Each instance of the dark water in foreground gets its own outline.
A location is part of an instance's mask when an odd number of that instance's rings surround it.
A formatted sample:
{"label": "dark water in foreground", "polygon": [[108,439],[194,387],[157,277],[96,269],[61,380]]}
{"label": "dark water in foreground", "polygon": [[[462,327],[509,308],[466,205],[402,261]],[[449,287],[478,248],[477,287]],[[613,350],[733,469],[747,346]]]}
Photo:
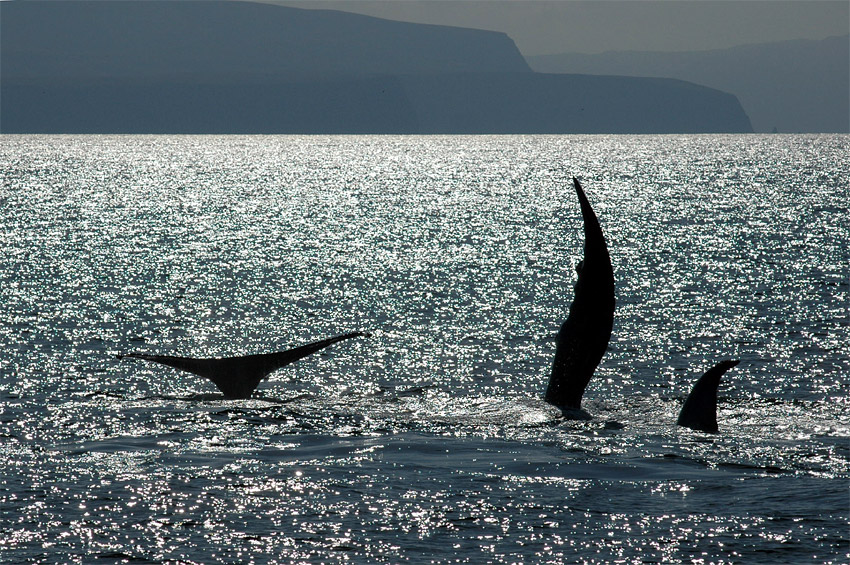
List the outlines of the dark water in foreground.
{"label": "dark water in foreground", "polygon": [[[838,563],[850,561],[850,414],[848,410],[848,192],[850,136],[200,137],[0,136],[0,341],[0,562],[339,562]],[[582,239],[580,211],[568,180],[581,177],[607,235],[617,282],[617,308],[611,346],[584,398],[591,421],[568,421],[541,400],[554,350],[554,336],[568,309]],[[122,352],[223,356],[277,350],[351,330],[373,330],[373,338],[346,341],[273,374],[250,401],[224,401],[209,382],[163,367],[115,358]],[[675,428],[675,417],[694,379],[723,357],[743,360],[722,382],[717,436]]]}

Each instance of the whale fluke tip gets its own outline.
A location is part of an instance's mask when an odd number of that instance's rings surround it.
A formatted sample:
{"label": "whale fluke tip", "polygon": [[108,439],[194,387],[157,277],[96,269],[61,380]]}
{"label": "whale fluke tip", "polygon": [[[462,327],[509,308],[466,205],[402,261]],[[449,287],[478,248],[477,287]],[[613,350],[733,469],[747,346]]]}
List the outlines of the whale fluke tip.
{"label": "whale fluke tip", "polygon": [[677,420],[677,425],[700,431],[714,433],[718,432],[716,417],[717,391],[722,375],[739,364],[741,360],[725,360],[718,363],[707,371],[698,379],[683,406]]}
{"label": "whale fluke tip", "polygon": [[579,181],[576,177],[573,177],[573,182],[575,191],[579,197],[581,203],[586,200],[586,196],[581,185]]}
{"label": "whale fluke tip", "polygon": [[116,356],[117,360],[130,359],[145,359],[149,360],[148,358],[152,356],[141,353],[134,352],[118,354]]}
{"label": "whale fluke tip", "polygon": [[152,357],[154,356],[134,352],[123,354],[117,355],[117,358],[122,360],[127,358],[134,359],[145,359],[149,360],[148,357]]}

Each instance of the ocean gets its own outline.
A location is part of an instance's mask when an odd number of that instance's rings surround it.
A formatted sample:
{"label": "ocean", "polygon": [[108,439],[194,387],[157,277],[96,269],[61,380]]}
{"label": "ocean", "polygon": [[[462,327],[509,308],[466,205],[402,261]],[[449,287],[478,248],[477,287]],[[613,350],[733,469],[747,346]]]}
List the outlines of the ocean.
{"label": "ocean", "polygon": [[[850,559],[850,450],[848,290],[850,135],[498,136],[2,136],[0,140],[0,341],[0,561],[7,563],[847,563]],[[571,177],[579,178],[605,232],[614,270],[617,304],[610,346],[584,395],[585,421],[568,420],[542,400],[553,358],[555,334],[569,311],[584,232]],[[349,331],[373,333],[336,344],[273,373],[248,400],[225,400],[211,383],[186,372],[117,355],[132,352],[210,357],[277,351]],[[720,382],[717,435],[675,426],[683,400],[700,374],[722,359],[742,360]]]}

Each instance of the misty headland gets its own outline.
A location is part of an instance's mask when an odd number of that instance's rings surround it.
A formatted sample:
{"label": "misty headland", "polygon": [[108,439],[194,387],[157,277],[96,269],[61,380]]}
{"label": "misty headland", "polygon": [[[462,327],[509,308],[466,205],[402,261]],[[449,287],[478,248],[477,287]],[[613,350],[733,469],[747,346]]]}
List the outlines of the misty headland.
{"label": "misty headland", "polygon": [[850,129],[850,36],[845,35],[816,40],[801,39],[704,51],[666,52],[615,51],[595,54],[567,53],[526,57],[532,68],[539,72],[662,77],[681,79],[736,94],[752,122],[755,132],[806,133],[847,133]]}
{"label": "misty headland", "polygon": [[677,79],[534,72],[505,33],[393,21],[337,11],[310,10],[248,2],[101,2],[72,0],[61,2],[2,2],[2,96],[0,100],[0,130],[4,133],[411,133],[746,133],[754,130],[735,94]]}

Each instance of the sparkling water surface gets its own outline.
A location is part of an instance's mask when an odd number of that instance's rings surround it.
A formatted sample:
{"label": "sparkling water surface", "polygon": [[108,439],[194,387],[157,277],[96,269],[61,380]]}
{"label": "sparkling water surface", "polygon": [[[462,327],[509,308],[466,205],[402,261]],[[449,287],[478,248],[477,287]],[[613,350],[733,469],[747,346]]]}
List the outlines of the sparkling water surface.
{"label": "sparkling water surface", "polygon": [[[6,562],[353,563],[846,563],[850,558],[850,413],[848,409],[848,192],[850,137],[843,135],[627,136],[5,136],[0,136],[0,341],[0,561]],[[615,272],[617,304],[611,345],[583,399],[589,421],[570,421],[542,400],[559,326],[568,311],[584,234],[571,176],[580,178],[605,231]],[[348,340],[273,373],[250,400],[224,400],[212,384],[188,373],[116,356],[130,351],[202,357],[275,351],[357,329],[374,335]],[[727,357],[743,360],[720,383],[718,435],[676,428],[675,418],[696,377]]]}

